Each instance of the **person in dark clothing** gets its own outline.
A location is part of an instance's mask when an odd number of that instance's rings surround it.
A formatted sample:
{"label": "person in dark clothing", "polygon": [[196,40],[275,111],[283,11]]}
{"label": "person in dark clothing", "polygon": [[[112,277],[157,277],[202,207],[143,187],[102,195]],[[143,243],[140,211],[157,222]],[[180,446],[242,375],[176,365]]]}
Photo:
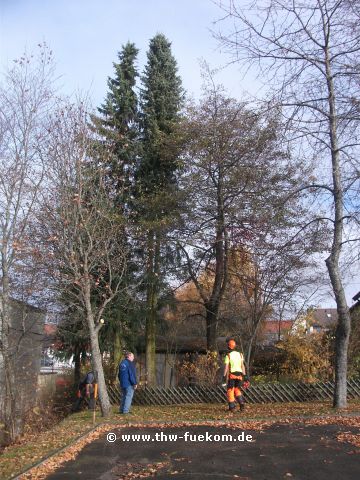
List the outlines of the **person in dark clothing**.
{"label": "person in dark clothing", "polygon": [[95,405],[94,393],[95,377],[94,373],[91,371],[86,374],[84,378],[79,384],[77,396],[77,399],[72,409],[74,411],[79,411],[83,402],[87,403],[89,409],[94,409]]}
{"label": "person in dark clothing", "polygon": [[121,395],[121,399],[119,413],[124,414],[128,414],[130,410],[134,392],[137,387],[136,371],[135,367],[134,358],[134,354],[131,352],[126,352],[124,360],[120,363],[118,376],[120,384]]}

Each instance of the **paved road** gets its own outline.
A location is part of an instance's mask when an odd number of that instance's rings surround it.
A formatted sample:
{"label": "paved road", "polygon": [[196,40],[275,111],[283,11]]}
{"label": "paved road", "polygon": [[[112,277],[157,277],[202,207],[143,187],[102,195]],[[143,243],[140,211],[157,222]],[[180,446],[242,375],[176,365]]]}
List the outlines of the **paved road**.
{"label": "paved road", "polygon": [[[214,441],[214,435],[240,435],[241,431],[224,428],[207,426],[172,428],[162,430],[154,428],[125,428],[120,431],[114,430],[118,439],[113,443],[109,443],[105,436],[86,446],[74,461],[67,462],[46,480],[83,479],[115,480],[127,478],[130,471],[134,475],[128,478],[139,478],[145,471],[154,470],[150,478],[186,480],[214,479],[267,480],[289,479],[294,480],[354,480],[360,477],[360,465],[359,452],[354,445],[341,443],[336,440],[336,434],[341,431],[356,433],[358,429],[333,425],[320,426],[299,425],[274,425],[262,432],[247,430],[243,435],[252,435],[254,442],[238,441]],[[123,441],[119,437],[124,434],[150,435],[151,441]],[[174,439],[165,441],[164,435],[176,435],[183,438]],[[191,442],[195,434],[205,436],[196,438],[204,441]],[[212,442],[206,441],[206,434],[211,436]]]}

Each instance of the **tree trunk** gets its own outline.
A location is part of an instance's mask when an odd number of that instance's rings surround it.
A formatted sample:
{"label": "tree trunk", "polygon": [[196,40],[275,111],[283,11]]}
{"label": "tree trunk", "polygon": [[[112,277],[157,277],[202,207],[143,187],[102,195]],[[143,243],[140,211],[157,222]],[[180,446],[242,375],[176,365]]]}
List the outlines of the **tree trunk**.
{"label": "tree trunk", "polygon": [[148,312],[148,316],[146,326],[146,357],[147,385],[156,385],[156,345],[155,336],[156,324],[155,313],[152,309]]}
{"label": "tree trunk", "polygon": [[342,247],[344,208],[343,188],[341,175],[340,156],[338,144],[336,103],[335,96],[334,82],[330,62],[330,53],[328,48],[325,49],[325,63],[328,92],[329,116],[329,133],[331,149],[334,209],[335,213],[334,218],[334,225],[333,238],[330,255],[327,259],[326,262],[337,306],[338,322],[336,331],[335,374],[335,388],[334,393],[333,406],[337,408],[345,408],[347,405],[347,357],[349,340],[351,325],[350,316],[342,283],[339,264]]}
{"label": "tree trunk", "polygon": [[351,326],[351,319],[345,296],[344,290],[341,283],[338,265],[334,264],[330,256],[326,261],[326,262],[336,299],[338,318],[338,320],[335,337],[335,386],[333,402],[333,406],[336,408],[346,408],[347,404],[347,369],[348,361],[347,357]]}
{"label": "tree trunk", "polygon": [[7,350],[6,341],[2,343],[5,347],[3,354],[3,361],[4,387],[4,423],[5,443],[8,444],[15,442],[21,435],[23,433],[24,419],[22,415],[21,409],[17,409],[17,404],[21,404],[21,399],[16,397],[20,394],[16,390],[16,382],[13,361]]}
{"label": "tree trunk", "polygon": [[157,280],[159,265],[159,241],[152,230],[148,235],[148,271],[147,276],[148,280],[147,291],[147,306],[146,329],[145,335],[146,337],[146,380],[148,385],[156,385],[156,321],[158,298],[158,280]]}
{"label": "tree trunk", "polygon": [[251,323],[251,332],[250,334],[245,357],[245,362],[247,370],[247,374],[250,375],[252,368],[252,364],[255,354],[256,348],[259,329],[265,315],[266,309],[262,304],[260,312],[258,307],[259,303],[260,303],[256,291],[258,287],[256,287],[255,290],[254,311],[253,311]]}
{"label": "tree trunk", "polygon": [[[17,390],[17,384],[15,376],[15,364],[16,360],[15,356],[16,350],[11,344],[10,331],[10,304],[9,287],[8,266],[5,259],[7,251],[2,253],[2,290],[0,300],[1,328],[1,349],[3,364],[4,386],[4,421],[5,443],[12,443],[23,433],[24,421],[20,406],[21,404],[21,399],[16,397],[20,394]],[[6,249],[6,244],[2,247]]]}
{"label": "tree trunk", "polygon": [[217,326],[218,318],[217,320],[218,312],[218,307],[209,304],[205,304],[206,312],[206,324],[207,346],[207,351],[217,351]]}
{"label": "tree trunk", "polygon": [[245,363],[247,370],[247,375],[249,375],[250,377],[251,371],[251,361],[253,350],[253,348],[254,336],[251,336],[249,341],[248,343],[247,350],[245,356]]}
{"label": "tree trunk", "polygon": [[94,328],[90,328],[90,335],[92,358],[92,363],[94,372],[95,372],[98,384],[98,389],[99,399],[102,415],[102,416],[106,418],[110,416],[111,409],[111,405],[109,399],[106,386],[105,378],[103,369],[102,360],[98,339],[98,334]]}
{"label": "tree trunk", "polygon": [[113,364],[114,368],[113,370],[114,380],[116,381],[118,373],[118,370],[119,364],[123,356],[123,342],[120,327],[115,330],[114,334],[113,351]]}
{"label": "tree trunk", "polygon": [[222,168],[219,166],[219,175],[217,189],[217,213],[216,230],[215,253],[215,270],[214,281],[209,301],[204,304],[206,311],[207,350],[212,351],[217,351],[217,330],[219,309],[228,280],[228,243],[227,232],[225,226],[223,196],[223,175]]}
{"label": "tree trunk", "polygon": [[85,287],[84,297],[86,309],[86,316],[89,329],[93,369],[97,379],[98,385],[98,393],[102,416],[106,418],[110,416],[111,406],[107,390],[106,385],[102,362],[102,358],[98,338],[99,328],[96,328],[91,304],[90,287],[88,280]]}
{"label": "tree trunk", "polygon": [[74,358],[74,384],[75,388],[77,388],[80,382],[81,378],[81,350],[79,347],[75,347]]}

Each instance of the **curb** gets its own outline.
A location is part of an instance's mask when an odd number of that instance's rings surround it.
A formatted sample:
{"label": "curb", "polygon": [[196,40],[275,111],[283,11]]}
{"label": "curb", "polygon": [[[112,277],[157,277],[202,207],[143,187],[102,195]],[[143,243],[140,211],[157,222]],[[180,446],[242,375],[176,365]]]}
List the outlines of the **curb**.
{"label": "curb", "polygon": [[80,440],[84,438],[89,434],[95,431],[99,426],[104,425],[101,423],[94,427],[91,428],[84,433],[74,439],[68,444],[58,449],[54,450],[48,454],[40,460],[31,465],[24,470],[14,476],[10,476],[8,480],[19,480],[21,476],[29,472],[34,468],[39,466],[52,457],[59,454],[63,452],[68,448],[75,444]]}

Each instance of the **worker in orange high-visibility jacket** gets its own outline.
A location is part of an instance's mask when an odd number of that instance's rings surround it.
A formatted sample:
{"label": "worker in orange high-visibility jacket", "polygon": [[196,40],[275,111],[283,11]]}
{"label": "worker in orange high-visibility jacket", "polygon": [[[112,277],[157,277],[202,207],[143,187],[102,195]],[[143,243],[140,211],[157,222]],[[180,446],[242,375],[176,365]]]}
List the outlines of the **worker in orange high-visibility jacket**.
{"label": "worker in orange high-visibility jacket", "polygon": [[250,384],[249,380],[246,374],[246,369],[243,354],[235,350],[236,344],[235,340],[229,339],[227,343],[229,350],[225,357],[224,363],[225,365],[224,370],[223,385],[227,385],[227,396],[229,408],[229,411],[234,412],[237,402],[240,406],[240,410],[244,410],[244,397],[240,387],[247,388]]}

